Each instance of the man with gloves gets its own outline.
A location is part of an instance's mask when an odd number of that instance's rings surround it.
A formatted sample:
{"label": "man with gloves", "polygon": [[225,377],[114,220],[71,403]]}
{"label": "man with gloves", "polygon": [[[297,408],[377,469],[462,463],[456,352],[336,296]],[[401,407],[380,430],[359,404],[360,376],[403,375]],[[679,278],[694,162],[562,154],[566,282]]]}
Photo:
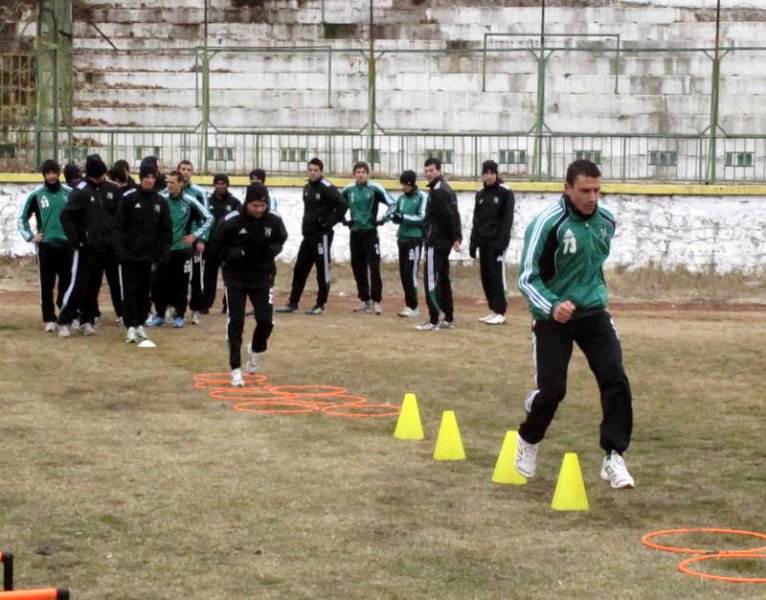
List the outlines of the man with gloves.
{"label": "man with gloves", "polygon": [[270,212],[268,202],[269,194],[265,184],[251,183],[247,190],[244,206],[234,212],[229,213],[215,229],[211,242],[211,252],[216,254],[222,262],[228,312],[227,334],[231,372],[231,385],[238,387],[244,386],[241,364],[241,348],[246,304],[248,297],[254,308],[256,324],[248,350],[247,373],[256,373],[260,362],[260,356],[267,348],[267,342],[273,329],[273,287],[276,270],[275,257],[280,253],[287,238],[287,231],[280,216]]}
{"label": "man with gloves", "polygon": [[491,160],[485,160],[482,166],[482,174],[484,185],[476,194],[469,248],[470,257],[475,259],[478,251],[482,287],[490,309],[491,313],[479,320],[489,325],[499,325],[505,323],[505,315],[507,308],[507,290],[505,252],[509,244],[514,214],[515,199],[512,191],[498,175],[498,164]]}

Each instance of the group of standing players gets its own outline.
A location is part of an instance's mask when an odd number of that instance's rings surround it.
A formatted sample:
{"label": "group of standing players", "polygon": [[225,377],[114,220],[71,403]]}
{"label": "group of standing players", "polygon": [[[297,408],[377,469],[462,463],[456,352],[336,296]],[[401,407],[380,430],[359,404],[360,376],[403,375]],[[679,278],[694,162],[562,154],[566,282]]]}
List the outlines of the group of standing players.
{"label": "group of standing players", "polygon": [[[26,240],[37,244],[44,329],[69,338],[76,318],[86,336],[95,333],[98,293],[104,273],[117,267],[119,294],[111,291],[116,310],[127,330],[127,343],[148,339],[143,326],[163,326],[169,315],[175,328],[183,327],[190,285],[193,324],[212,307],[219,267],[223,269],[231,386],[243,386],[241,347],[248,297],[257,323],[247,350],[246,372],[255,373],[273,328],[272,292],[276,273],[275,257],[281,252],[288,235],[261,171],[254,170],[242,205],[228,193],[228,176],[216,174],[211,198],[191,183],[192,164],[185,160],[165,177],[152,156],[142,161],[137,184],[127,174],[112,167],[111,178],[124,184],[106,180],[107,167],[97,154],[87,157],[84,178],[74,188],[60,183],[60,166],[52,160],[42,164],[44,184],[28,196],[19,215],[19,229]],[[529,478],[536,473],[538,447],[566,391],[566,376],[574,342],[583,350],[598,381],[603,412],[600,445],[606,451],[600,475],[615,488],[635,487],[622,456],[629,444],[632,427],[631,390],[622,365],[621,346],[609,313],[602,265],[608,256],[615,225],[613,215],[599,205],[600,170],[590,161],[576,161],[569,166],[562,200],[533,219],[526,232],[518,283],[532,314],[537,387],[525,399],[526,417],[519,429],[516,470]],[[423,164],[429,193],[419,190],[415,171],[406,170],[400,176],[402,194],[395,201],[383,187],[369,180],[370,167],[362,161],[353,166],[355,182],[340,191],[324,177],[322,160],[313,157],[308,163],[308,181],[303,189],[302,239],[295,263],[289,301],[276,312],[296,313],[309,273],[315,267],[318,289],[316,303],[305,314],[322,315],[329,297],[331,248],[336,224],[350,229],[351,262],[359,299],[355,312],[382,315],[379,227],[389,221],[398,224],[399,265],[406,306],[397,315],[407,318],[419,316],[417,285],[421,251],[425,260],[424,280],[429,319],[416,327],[420,332],[454,328],[454,309],[449,271],[449,252],[460,251],[463,240],[457,198],[442,174],[440,160],[431,157]],[[489,159],[482,164],[483,187],[476,193],[469,255],[479,259],[482,284],[491,312],[480,320],[489,325],[504,324],[507,305],[505,257],[513,221],[514,195],[498,176],[498,164]],[[56,320],[53,291],[57,276],[59,316]],[[32,214],[36,217],[36,233],[29,225]]]}

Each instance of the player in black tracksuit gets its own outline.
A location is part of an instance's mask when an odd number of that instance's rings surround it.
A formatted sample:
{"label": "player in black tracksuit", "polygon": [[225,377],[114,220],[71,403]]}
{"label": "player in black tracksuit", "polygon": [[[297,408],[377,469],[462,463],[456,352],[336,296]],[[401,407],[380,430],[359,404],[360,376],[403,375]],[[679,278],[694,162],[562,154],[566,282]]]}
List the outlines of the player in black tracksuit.
{"label": "player in black tracksuit", "polygon": [[[454,311],[450,277],[449,256],[451,250],[460,251],[460,244],[462,240],[461,224],[456,195],[444,179],[441,172],[441,162],[433,157],[425,161],[425,172],[428,182],[429,194],[424,223],[425,274],[426,299],[429,311],[429,320],[416,328],[420,330],[451,329],[454,325]],[[444,320],[439,320],[440,312],[444,312]]]}
{"label": "player in black tracksuit", "polygon": [[244,206],[226,215],[214,231],[211,241],[211,252],[216,253],[222,262],[229,317],[227,331],[230,366],[232,370],[232,385],[239,386],[244,385],[241,370],[241,348],[247,298],[253,303],[256,325],[248,350],[247,372],[253,373],[258,369],[259,355],[267,349],[267,342],[273,329],[273,315],[272,292],[276,270],[275,257],[280,253],[287,238],[287,232],[281,218],[268,210],[268,189],[263,184],[253,183],[248,187]]}
{"label": "player in black tracksuit", "polygon": [[[240,200],[232,195],[229,191],[230,180],[226,174],[216,174],[213,179],[214,193],[208,197],[208,209],[215,221],[210,231],[214,231],[216,226],[227,214],[240,208],[242,204]],[[203,285],[205,300],[205,312],[208,312],[214,303],[217,291],[217,284],[218,274],[221,263],[217,255],[206,248],[203,254],[204,272]],[[226,310],[225,297],[224,298],[224,310]]]}
{"label": "player in black tracksuit", "polygon": [[318,158],[312,158],[308,164],[309,181],[303,188],[304,215],[302,222],[303,239],[299,249],[294,268],[291,291],[287,305],[276,312],[292,312],[296,311],[312,266],[316,267],[318,290],[317,299],[313,308],[307,311],[307,314],[321,314],[328,299],[330,286],[330,252],[334,234],[333,227],[341,221],[347,209],[347,203],[335,186],[323,177],[323,162]]}
{"label": "player in black tracksuit", "polygon": [[64,298],[64,304],[58,319],[60,337],[69,337],[69,328],[79,309],[85,334],[96,333],[93,329],[97,297],[109,253],[113,252],[114,234],[114,218],[121,195],[120,187],[105,179],[106,165],[98,155],[87,156],[86,167],[86,179],[71,193],[59,219],[74,250],[72,282]]}
{"label": "player in black tracksuit", "polygon": [[141,168],[139,177],[140,185],[125,192],[118,208],[115,227],[116,232],[115,239],[116,252],[120,265],[120,276],[122,287],[123,309],[123,322],[128,331],[127,342],[136,342],[146,338],[143,329],[143,325],[149,314],[152,277],[158,263],[166,263],[169,257],[173,234],[169,208],[167,200],[154,190],[157,174],[150,166]]}
{"label": "player in black tracksuit", "polygon": [[481,281],[491,314],[481,320],[488,324],[502,324],[507,308],[507,296],[505,252],[509,244],[513,221],[515,200],[512,190],[498,177],[498,163],[488,159],[482,166],[484,185],[476,194],[472,230],[470,238],[469,251],[471,258],[476,258],[477,249],[479,253]]}

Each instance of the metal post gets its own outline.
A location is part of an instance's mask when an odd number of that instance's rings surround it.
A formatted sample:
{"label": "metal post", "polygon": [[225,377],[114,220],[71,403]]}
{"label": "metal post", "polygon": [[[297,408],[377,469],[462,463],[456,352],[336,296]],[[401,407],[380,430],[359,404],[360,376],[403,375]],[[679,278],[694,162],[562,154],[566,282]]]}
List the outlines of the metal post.
{"label": "metal post", "polygon": [[719,53],[720,41],[720,13],[721,5],[720,0],[718,0],[716,12],[716,28],[711,88],[711,100],[708,154],[706,176],[706,181],[710,183],[715,182],[716,178],[716,156],[717,152],[716,143],[716,137],[718,133],[719,101],[720,79],[720,57]]}
{"label": "metal post", "polygon": [[367,162],[373,164],[375,126],[376,122],[376,67],[375,50],[374,19],[373,0],[369,0],[369,50],[368,73],[368,123]]}
{"label": "metal post", "polygon": [[205,0],[204,13],[204,38],[202,62],[203,79],[202,84],[202,144],[200,161],[201,171],[206,174],[208,170],[207,166],[208,132],[210,125],[210,62],[208,52],[208,31],[209,9],[209,0]]}
{"label": "metal post", "polygon": [[546,59],[545,54],[545,0],[542,0],[541,7],[541,20],[540,45],[538,59],[537,98],[534,151],[533,179],[542,179],[542,139],[544,123],[545,109],[545,63]]}

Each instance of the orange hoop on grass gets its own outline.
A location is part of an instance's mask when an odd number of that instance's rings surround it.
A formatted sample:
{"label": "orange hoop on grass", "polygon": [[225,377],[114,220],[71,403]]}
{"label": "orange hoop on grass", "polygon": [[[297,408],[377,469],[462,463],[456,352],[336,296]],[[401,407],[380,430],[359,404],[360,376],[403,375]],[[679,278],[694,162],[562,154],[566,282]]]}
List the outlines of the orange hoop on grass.
{"label": "orange hoop on grass", "polygon": [[662,551],[678,553],[710,555],[717,555],[740,554],[747,553],[754,554],[762,552],[766,552],[766,546],[752,549],[722,550],[695,549],[664,545],[650,541],[654,538],[668,535],[692,533],[716,533],[754,537],[759,539],[766,540],[766,534],[744,530],[712,528],[681,528],[683,529],[668,530],[652,532],[642,536],[641,541],[644,545],[650,548]]}
{"label": "orange hoop on grass", "polygon": [[727,553],[719,553],[687,558],[679,563],[678,567],[679,571],[685,574],[708,579],[722,581],[740,583],[766,583],[766,578],[737,577],[717,575],[693,570],[688,566],[694,563],[709,560],[738,559],[766,559],[766,554],[760,554],[752,552],[729,552]]}

